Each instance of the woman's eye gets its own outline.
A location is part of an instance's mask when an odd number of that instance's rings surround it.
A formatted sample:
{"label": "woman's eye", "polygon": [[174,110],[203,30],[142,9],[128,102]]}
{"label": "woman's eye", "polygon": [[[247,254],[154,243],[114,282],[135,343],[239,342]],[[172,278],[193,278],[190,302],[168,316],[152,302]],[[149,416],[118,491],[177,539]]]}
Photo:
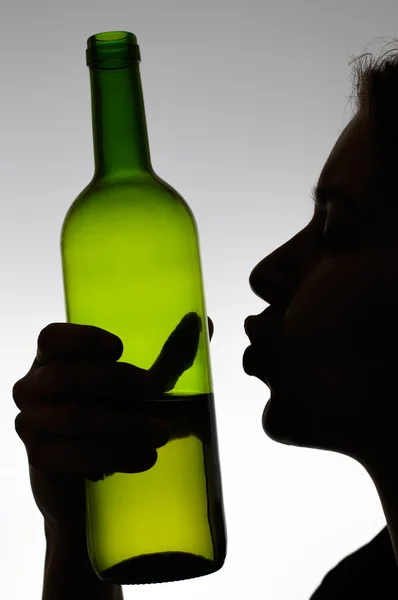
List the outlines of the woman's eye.
{"label": "woman's eye", "polygon": [[353,247],[354,243],[353,236],[346,232],[344,234],[339,230],[342,228],[331,227],[330,225],[326,225],[319,241],[319,247],[323,252],[328,254],[341,252],[346,251]]}
{"label": "woman's eye", "polygon": [[351,217],[347,213],[335,208],[331,202],[323,221],[323,230],[318,239],[317,245],[320,251],[325,254],[333,254],[346,252],[357,247],[360,240],[359,233],[358,223]]}

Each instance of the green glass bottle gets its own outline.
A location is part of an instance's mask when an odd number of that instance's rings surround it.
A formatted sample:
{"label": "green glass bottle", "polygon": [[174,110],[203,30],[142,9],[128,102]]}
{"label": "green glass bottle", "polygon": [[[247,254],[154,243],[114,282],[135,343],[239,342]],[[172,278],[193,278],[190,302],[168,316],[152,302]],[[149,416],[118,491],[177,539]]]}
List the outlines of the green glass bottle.
{"label": "green glass bottle", "polygon": [[[124,347],[121,361],[157,371],[164,384],[154,399],[135,403],[137,411],[164,419],[170,424],[171,436],[167,444],[158,450],[158,460],[151,469],[137,474],[107,473],[97,476],[86,474],[87,545],[93,568],[102,581],[121,584],[150,583],[179,580],[210,574],[223,567],[226,551],[226,539],[209,350],[208,330],[196,223],[192,212],[182,197],[155,174],[151,165],[139,68],[140,52],[135,35],[127,32],[106,32],[89,37],[86,56],[90,72],[95,164],[94,178],[72,204],[63,222],[61,247],[67,322],[98,326],[120,336]],[[175,364],[171,366],[161,358],[166,351],[175,355]]]}

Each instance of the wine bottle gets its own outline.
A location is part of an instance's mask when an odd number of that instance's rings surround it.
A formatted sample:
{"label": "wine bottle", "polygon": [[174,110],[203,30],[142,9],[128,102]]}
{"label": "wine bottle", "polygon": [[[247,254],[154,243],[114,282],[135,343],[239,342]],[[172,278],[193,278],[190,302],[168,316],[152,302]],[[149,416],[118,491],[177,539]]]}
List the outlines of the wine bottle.
{"label": "wine bottle", "polygon": [[186,579],[211,574],[222,567],[226,553],[226,538],[205,302],[197,227],[194,216],[186,202],[175,190],[156,175],[151,164],[139,67],[140,52],[136,36],[128,32],[104,32],[89,37],[86,55],[90,73],[95,166],[92,180],[71,205],[62,226],[61,253],[67,322],[98,326],[121,337],[124,349],[120,360],[155,372],[160,387],[152,399],[134,403],[137,412],[162,418],[170,424],[171,435],[167,444],[158,450],[158,460],[152,468],[142,473],[115,473],[87,474],[85,479],[88,551],[93,568],[102,581],[120,584],[153,583]]}

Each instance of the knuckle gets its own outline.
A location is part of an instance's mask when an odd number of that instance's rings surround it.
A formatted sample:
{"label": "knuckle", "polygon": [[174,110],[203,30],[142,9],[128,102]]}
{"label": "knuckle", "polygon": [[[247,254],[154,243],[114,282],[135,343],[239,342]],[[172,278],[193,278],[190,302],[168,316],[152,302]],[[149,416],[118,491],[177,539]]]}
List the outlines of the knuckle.
{"label": "knuckle", "polygon": [[36,361],[34,361],[30,370],[26,374],[26,375],[15,382],[12,388],[12,396],[16,405],[20,408],[28,401],[32,398],[32,384],[34,381],[34,375],[37,370]]}
{"label": "knuckle", "polygon": [[22,403],[26,396],[26,377],[19,379],[13,386],[12,391],[12,396],[17,406],[18,406]]}
{"label": "knuckle", "polygon": [[54,323],[50,323],[40,331],[38,338],[37,343],[40,348],[45,349],[48,345],[50,341],[54,338],[59,328],[59,324]]}
{"label": "knuckle", "polygon": [[13,386],[12,391],[12,395],[14,399],[15,400],[18,396],[20,392],[21,389],[22,379],[19,379]]}
{"label": "knuckle", "polygon": [[24,416],[22,412],[20,412],[15,419],[14,424],[17,435],[18,435],[23,441],[26,436],[26,426]]}
{"label": "knuckle", "polygon": [[66,346],[68,345],[68,336],[65,335],[65,327],[69,324],[61,323],[51,323],[44,328],[39,334],[37,342],[37,347],[36,360],[41,364],[47,363],[60,353],[60,351],[64,351]]}

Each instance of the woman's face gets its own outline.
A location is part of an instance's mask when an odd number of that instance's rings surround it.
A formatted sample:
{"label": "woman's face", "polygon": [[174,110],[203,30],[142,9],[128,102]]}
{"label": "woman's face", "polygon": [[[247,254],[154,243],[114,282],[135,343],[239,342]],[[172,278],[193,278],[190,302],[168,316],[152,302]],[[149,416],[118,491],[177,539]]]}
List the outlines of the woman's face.
{"label": "woman's face", "polygon": [[247,319],[246,330],[252,343],[243,356],[245,372],[259,378],[270,387],[271,395],[263,414],[263,428],[270,438],[283,443],[338,451],[359,459],[365,458],[367,453],[386,449],[395,437],[398,416],[396,382],[398,374],[398,208],[394,203],[394,176],[388,177],[375,148],[367,118],[358,114],[345,129],[333,149],[322,171],[317,185],[321,190],[322,206],[315,206],[313,217],[307,226],[290,240],[261,261],[250,274],[252,291],[272,306],[261,314]]}

